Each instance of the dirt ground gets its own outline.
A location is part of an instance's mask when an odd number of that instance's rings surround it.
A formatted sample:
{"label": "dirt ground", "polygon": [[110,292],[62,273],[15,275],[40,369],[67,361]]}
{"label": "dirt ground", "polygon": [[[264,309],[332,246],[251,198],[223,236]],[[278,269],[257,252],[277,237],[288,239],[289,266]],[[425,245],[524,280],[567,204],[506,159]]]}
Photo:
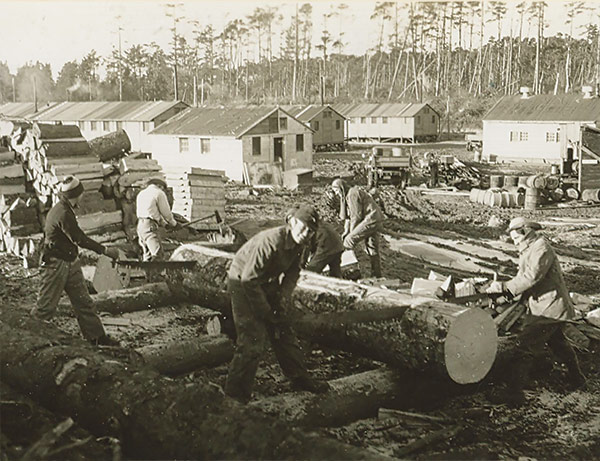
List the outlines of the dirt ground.
{"label": "dirt ground", "polygon": [[[588,390],[568,393],[565,387],[565,369],[555,360],[551,369],[534,375],[527,391],[528,403],[518,410],[490,402],[490,390],[503,384],[501,379],[493,377],[455,392],[436,392],[435,379],[423,377],[423,395],[415,396],[414,404],[401,409],[444,419],[442,423],[408,418],[399,422],[376,417],[350,422],[345,426],[316,429],[323,434],[358,446],[367,447],[392,457],[418,459],[600,459],[600,343],[592,340],[586,349],[577,350],[584,372],[588,378]],[[477,275],[462,268],[467,264],[478,264],[489,278],[494,271],[507,277],[516,272],[516,251],[506,240],[504,230],[511,217],[522,215],[547,223],[543,231],[553,243],[561,259],[570,291],[585,296],[590,304],[577,306],[583,311],[600,306],[600,207],[582,207],[580,202],[567,207],[529,211],[493,208],[472,203],[463,195],[426,195],[417,190],[399,191],[391,186],[383,186],[377,194],[387,216],[383,244],[383,272],[386,279],[369,282],[406,290],[415,277],[427,277],[430,271],[462,278]],[[333,178],[341,176],[353,181],[351,162],[360,160],[360,152],[339,154],[320,154],[315,156],[315,186],[310,197],[288,192],[262,190],[256,194],[241,186],[228,186],[227,221],[248,237],[260,230],[279,222],[287,209],[301,201],[316,204],[323,218],[342,228],[334,210],[327,206],[323,192]],[[103,315],[108,333],[119,340],[125,349],[184,339],[205,334],[198,322],[199,306],[178,304],[171,306],[116,316]],[[21,309],[25,316],[35,302],[39,276],[36,269],[24,269],[17,258],[0,253],[0,297],[3,309]],[[378,362],[305,344],[309,369],[318,377],[329,380],[380,367]],[[42,433],[65,419],[29,402],[32,412],[27,421],[37,421],[36,432],[10,431],[2,417],[2,459],[18,459]],[[259,369],[255,399],[291,391],[270,352]],[[80,444],[77,452],[66,450],[57,459],[115,459],[114,442],[96,441],[94,445]],[[228,366],[224,365],[208,370],[199,370],[173,379],[188,381],[208,380],[219,386],[224,385]],[[77,337],[79,328],[68,309],[60,309],[52,322]],[[401,243],[427,244],[433,258],[424,258],[408,254]],[[403,451],[406,445],[429,434],[440,434],[440,439],[408,452]],[[513,165],[475,165],[483,174],[517,171]],[[443,146],[446,152],[468,159],[461,147]],[[357,253],[362,274],[369,273],[362,251]],[[16,400],[8,390],[3,390],[2,400]],[[419,185],[425,179],[416,172],[412,185]],[[488,225],[494,216],[499,223],[498,227]]]}

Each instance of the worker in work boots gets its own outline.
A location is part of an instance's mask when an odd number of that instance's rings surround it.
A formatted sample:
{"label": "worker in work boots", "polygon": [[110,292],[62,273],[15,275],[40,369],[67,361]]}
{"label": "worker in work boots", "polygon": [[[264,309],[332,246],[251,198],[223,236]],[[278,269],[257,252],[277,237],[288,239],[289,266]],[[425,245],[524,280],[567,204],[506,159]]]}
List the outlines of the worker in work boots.
{"label": "worker in work boots", "polygon": [[511,238],[519,250],[519,270],[514,278],[506,282],[494,281],[488,289],[488,293],[501,293],[514,296],[522,295],[528,309],[523,330],[518,336],[518,353],[511,372],[511,379],[504,395],[498,395],[504,402],[517,406],[525,402],[524,387],[534,360],[542,358],[545,345],[549,346],[559,359],[564,362],[568,370],[569,388],[575,389],[585,386],[586,381],[581,371],[576,354],[563,333],[564,321],[574,318],[574,308],[556,254],[546,239],[536,231],[542,228],[538,223],[519,217],[510,222],[508,230]]}
{"label": "worker in work boots", "polygon": [[234,258],[228,273],[228,291],[231,297],[233,317],[237,334],[236,349],[228,372],[225,393],[236,400],[246,403],[250,400],[258,366],[268,341],[270,341],[283,372],[291,381],[292,388],[317,393],[325,392],[330,388],[326,382],[317,381],[310,377],[305,367],[303,354],[294,333],[289,325],[289,318],[292,293],[299,277],[301,256],[305,246],[318,227],[318,214],[312,206],[304,205],[295,210],[285,225],[263,231],[254,236],[239,249]]}
{"label": "worker in work boots", "polygon": [[[341,266],[342,253],[344,252],[344,246],[339,234],[331,224],[321,220],[316,231],[304,249],[301,261],[301,266],[307,270],[318,273],[321,273],[329,265],[329,276],[340,278],[342,277]],[[295,210],[291,210],[285,218],[288,223]]]}
{"label": "worker in work boots", "polygon": [[331,188],[340,199],[340,217],[344,222],[344,232],[342,236],[344,248],[353,249],[361,241],[365,240],[366,251],[370,259],[372,277],[381,277],[380,240],[380,233],[383,229],[383,215],[379,207],[371,195],[358,186],[349,188],[347,183],[341,179],[337,179],[332,182]]}
{"label": "worker in work boots", "polygon": [[164,259],[164,253],[160,231],[161,227],[166,224],[174,228],[179,226],[172,213],[169,204],[166,193],[167,186],[166,182],[158,178],[152,178],[146,182],[145,188],[138,193],[136,201],[136,212],[138,220],[137,228],[138,240],[143,253],[143,261],[152,261]]}
{"label": "worker in work boots", "polygon": [[47,214],[44,230],[44,239],[40,262],[41,276],[41,285],[36,307],[31,311],[32,315],[43,320],[49,320],[54,314],[63,291],[68,295],[84,338],[94,345],[102,345],[117,346],[119,342],[107,336],[100,319],[94,308],[94,303],[88,292],[78,255],[78,246],[89,249],[97,253],[106,255],[113,259],[119,259],[118,249],[105,247],[86,236],[79,226],[74,211],[81,199],[84,189],[80,181],[75,176],[67,176],[60,185],[60,199]]}

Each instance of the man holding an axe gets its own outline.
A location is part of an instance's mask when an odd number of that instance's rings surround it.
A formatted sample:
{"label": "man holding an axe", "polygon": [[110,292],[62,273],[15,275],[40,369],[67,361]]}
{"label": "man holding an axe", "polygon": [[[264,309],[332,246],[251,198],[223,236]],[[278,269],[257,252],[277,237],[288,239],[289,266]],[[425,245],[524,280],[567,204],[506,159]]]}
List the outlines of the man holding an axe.
{"label": "man holding an axe", "polygon": [[166,193],[167,185],[164,181],[158,178],[153,178],[146,181],[146,186],[138,195],[136,201],[136,212],[138,220],[137,228],[138,240],[143,252],[143,261],[148,261],[163,260],[164,254],[161,238],[159,234],[160,227],[164,224],[170,225],[174,228],[179,226],[172,213],[169,205]]}

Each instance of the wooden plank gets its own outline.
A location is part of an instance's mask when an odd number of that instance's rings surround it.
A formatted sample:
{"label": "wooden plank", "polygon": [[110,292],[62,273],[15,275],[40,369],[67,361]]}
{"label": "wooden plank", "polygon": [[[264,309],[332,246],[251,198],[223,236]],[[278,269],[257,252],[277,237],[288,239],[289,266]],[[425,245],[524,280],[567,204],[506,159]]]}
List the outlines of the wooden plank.
{"label": "wooden plank", "polygon": [[25,173],[21,164],[16,164],[0,167],[0,178],[21,178],[25,176]]}
{"label": "wooden plank", "polygon": [[8,195],[21,194],[25,194],[26,192],[25,186],[24,184],[20,184],[18,185],[0,185],[0,194]]}
{"label": "wooden plank", "polygon": [[[120,266],[114,265],[112,259],[105,255],[100,255],[97,262],[93,279],[93,285],[97,292],[100,293],[106,291],[120,290],[129,286],[130,280],[130,276],[128,268]],[[124,252],[120,252],[122,257],[126,256]]]}
{"label": "wooden plank", "polygon": [[192,166],[190,171],[189,176],[217,176],[224,177],[225,175],[225,171],[223,170],[212,170],[194,167],[193,168]]}
{"label": "wooden plank", "polygon": [[107,213],[102,212],[78,216],[77,220],[81,229],[85,231],[105,227],[113,224],[117,224],[122,222],[122,213],[121,209],[116,211]]}
{"label": "wooden plank", "polygon": [[130,171],[160,171],[161,167],[156,160],[150,159],[133,159],[129,157],[125,157],[120,160],[119,165],[119,171],[122,175]]}
{"label": "wooden plank", "polygon": [[78,177],[83,174],[95,173],[95,177],[102,177],[104,176],[102,163],[97,162],[95,163],[78,164],[74,165],[70,164],[57,165],[53,165],[50,169],[51,172],[58,177],[64,175],[73,175]]}
{"label": "wooden plank", "polygon": [[92,163],[98,163],[98,158],[94,156],[83,155],[81,156],[76,156],[48,158],[45,159],[45,164],[46,168],[51,168],[52,166],[63,165],[78,165]]}

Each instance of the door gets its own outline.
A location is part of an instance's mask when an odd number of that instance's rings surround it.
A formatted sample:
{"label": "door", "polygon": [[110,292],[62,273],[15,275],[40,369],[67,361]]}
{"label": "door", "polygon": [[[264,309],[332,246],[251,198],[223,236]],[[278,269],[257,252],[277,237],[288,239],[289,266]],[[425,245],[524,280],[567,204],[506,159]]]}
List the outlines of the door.
{"label": "door", "polygon": [[283,166],[283,137],[275,137],[274,140],[274,162],[277,163],[281,163]]}

